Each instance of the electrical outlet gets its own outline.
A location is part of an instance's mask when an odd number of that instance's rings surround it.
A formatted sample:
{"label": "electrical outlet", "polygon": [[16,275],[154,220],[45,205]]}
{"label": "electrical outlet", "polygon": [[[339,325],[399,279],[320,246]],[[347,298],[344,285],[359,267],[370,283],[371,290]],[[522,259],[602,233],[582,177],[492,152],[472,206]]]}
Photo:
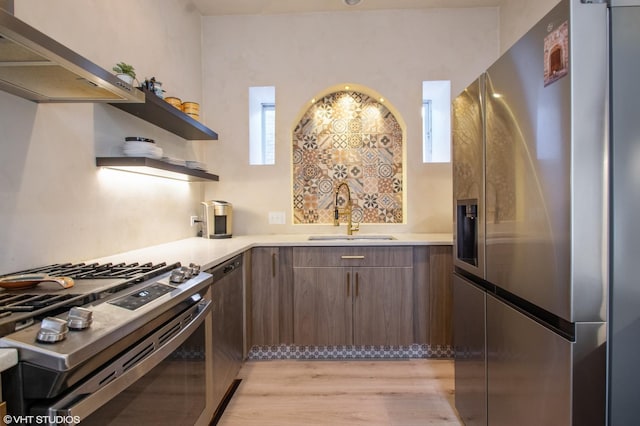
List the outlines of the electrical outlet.
{"label": "electrical outlet", "polygon": [[285,212],[269,212],[268,217],[269,224],[285,224]]}
{"label": "electrical outlet", "polygon": [[199,217],[197,216],[190,216],[190,226],[192,227],[197,223],[195,222],[199,221]]}

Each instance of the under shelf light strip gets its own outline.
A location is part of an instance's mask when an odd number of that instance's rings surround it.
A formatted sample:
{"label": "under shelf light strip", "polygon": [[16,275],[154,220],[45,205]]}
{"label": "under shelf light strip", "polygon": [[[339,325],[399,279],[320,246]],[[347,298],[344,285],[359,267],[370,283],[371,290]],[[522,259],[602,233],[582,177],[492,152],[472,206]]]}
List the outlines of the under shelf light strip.
{"label": "under shelf light strip", "polygon": [[189,182],[190,180],[188,176],[184,174],[145,166],[102,166],[114,170],[116,170],[131,173],[142,174],[156,177],[160,177],[165,178],[182,181]]}

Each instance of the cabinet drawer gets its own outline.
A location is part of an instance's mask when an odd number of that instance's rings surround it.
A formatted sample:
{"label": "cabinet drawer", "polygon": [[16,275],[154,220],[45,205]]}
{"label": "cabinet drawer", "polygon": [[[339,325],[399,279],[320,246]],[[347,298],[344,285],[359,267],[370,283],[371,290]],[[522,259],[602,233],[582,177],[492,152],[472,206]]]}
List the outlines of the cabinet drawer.
{"label": "cabinet drawer", "polygon": [[339,246],[333,246],[329,247],[295,247],[293,253],[293,267],[356,267],[360,266],[377,267],[412,267],[413,255],[412,256],[413,248],[405,246],[401,247],[369,247],[355,246],[351,247]]}

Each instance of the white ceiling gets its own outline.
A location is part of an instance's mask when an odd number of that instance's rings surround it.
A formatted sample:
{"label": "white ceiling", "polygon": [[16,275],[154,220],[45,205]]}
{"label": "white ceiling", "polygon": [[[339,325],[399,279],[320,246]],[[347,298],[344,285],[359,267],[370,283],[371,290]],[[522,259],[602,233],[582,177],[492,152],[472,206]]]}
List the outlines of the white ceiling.
{"label": "white ceiling", "polygon": [[317,12],[342,11],[351,11],[395,9],[455,8],[474,7],[498,7],[503,0],[361,0],[361,3],[355,6],[346,6],[342,0],[191,0],[202,15],[266,14],[302,13]]}

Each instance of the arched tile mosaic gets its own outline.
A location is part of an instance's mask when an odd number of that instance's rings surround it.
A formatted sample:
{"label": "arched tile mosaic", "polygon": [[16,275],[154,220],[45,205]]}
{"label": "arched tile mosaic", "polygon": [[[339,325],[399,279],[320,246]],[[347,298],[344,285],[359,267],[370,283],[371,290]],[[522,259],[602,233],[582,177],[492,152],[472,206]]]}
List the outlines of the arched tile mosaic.
{"label": "arched tile mosaic", "polygon": [[[293,132],[293,196],[294,224],[316,224],[333,223],[335,190],[341,182],[346,182],[351,189],[353,222],[366,223],[403,223],[403,131],[395,116],[378,100],[362,92],[345,90],[328,94],[313,104],[304,114]],[[346,192],[341,190],[338,200],[339,207],[343,207],[346,202]]]}

